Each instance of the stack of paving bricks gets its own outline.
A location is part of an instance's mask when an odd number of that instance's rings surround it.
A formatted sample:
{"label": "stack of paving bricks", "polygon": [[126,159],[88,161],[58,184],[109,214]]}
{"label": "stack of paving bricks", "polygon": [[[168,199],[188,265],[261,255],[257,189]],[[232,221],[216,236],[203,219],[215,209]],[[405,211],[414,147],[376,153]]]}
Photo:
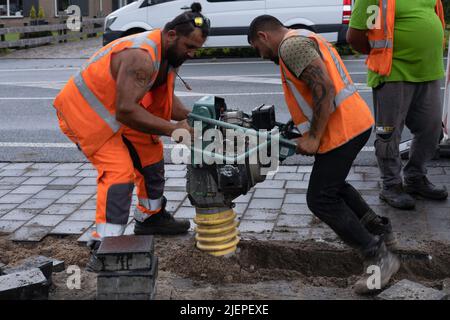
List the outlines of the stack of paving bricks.
{"label": "stack of paving bricks", "polygon": [[102,263],[102,270],[98,273],[97,282],[97,300],[153,300],[156,292],[156,282],[158,270],[158,259],[154,255],[154,247],[153,236],[125,236],[105,238],[97,252],[97,257]]}
{"label": "stack of paving bricks", "polygon": [[42,256],[34,256],[23,261],[21,265],[14,267],[8,267],[0,264],[0,300],[44,300],[48,299],[49,291],[52,281],[52,272],[59,272],[64,270],[64,262],[62,261],[55,260]]}

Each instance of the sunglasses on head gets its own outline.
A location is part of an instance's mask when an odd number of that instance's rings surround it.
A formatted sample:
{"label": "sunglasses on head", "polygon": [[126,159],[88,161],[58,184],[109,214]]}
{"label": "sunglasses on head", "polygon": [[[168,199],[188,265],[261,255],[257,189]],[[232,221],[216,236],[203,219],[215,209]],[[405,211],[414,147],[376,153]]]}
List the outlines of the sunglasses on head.
{"label": "sunglasses on head", "polygon": [[191,22],[196,27],[202,28],[205,24],[209,29],[210,27],[210,21],[208,18],[200,16],[190,19],[185,19],[173,25],[172,27],[186,23]]}

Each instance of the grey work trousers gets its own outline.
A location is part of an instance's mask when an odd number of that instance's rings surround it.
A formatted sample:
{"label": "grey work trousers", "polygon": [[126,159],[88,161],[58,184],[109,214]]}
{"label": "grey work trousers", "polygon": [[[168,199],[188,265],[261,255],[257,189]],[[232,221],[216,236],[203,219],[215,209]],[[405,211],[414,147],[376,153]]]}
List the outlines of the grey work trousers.
{"label": "grey work trousers", "polygon": [[399,145],[401,141],[401,136],[405,123],[413,135],[413,138],[408,161],[403,171],[405,179],[412,180],[425,176],[427,172],[425,163],[433,158],[437,149],[442,129],[442,108],[440,87],[441,82],[437,80],[428,82],[417,83],[405,82],[386,82],[373,89],[375,115],[376,119],[376,129],[375,151],[384,186],[391,186],[402,182],[401,173],[402,164],[400,158]]}

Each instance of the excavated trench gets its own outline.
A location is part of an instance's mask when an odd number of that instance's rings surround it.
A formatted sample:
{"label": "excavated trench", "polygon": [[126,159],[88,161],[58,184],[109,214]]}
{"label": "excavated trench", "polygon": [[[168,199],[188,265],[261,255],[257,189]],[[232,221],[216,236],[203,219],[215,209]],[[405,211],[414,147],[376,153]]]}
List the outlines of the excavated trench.
{"label": "excavated trench", "polygon": [[[239,246],[239,251],[235,256],[224,259],[210,256],[194,248],[193,240],[184,242],[168,255],[163,257],[162,269],[172,272],[184,277],[210,282],[215,284],[238,283],[254,283],[263,281],[282,280],[294,280],[301,279],[303,283],[310,285],[345,288],[351,286],[363,272],[362,260],[355,251],[348,249],[337,249],[324,243],[319,243],[311,241],[301,242],[267,241],[242,241]],[[443,279],[450,278],[450,246],[437,242],[430,242],[427,249],[422,251],[396,251],[402,262],[402,267],[393,280],[407,279],[440,289]]]}

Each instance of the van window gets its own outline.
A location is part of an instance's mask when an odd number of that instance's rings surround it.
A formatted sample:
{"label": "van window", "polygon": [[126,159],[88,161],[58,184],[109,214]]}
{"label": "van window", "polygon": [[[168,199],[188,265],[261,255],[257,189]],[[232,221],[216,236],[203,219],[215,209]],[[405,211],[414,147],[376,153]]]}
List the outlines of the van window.
{"label": "van window", "polygon": [[174,1],[175,0],[145,0],[140,7],[142,8],[144,7],[160,4],[162,3]]}

